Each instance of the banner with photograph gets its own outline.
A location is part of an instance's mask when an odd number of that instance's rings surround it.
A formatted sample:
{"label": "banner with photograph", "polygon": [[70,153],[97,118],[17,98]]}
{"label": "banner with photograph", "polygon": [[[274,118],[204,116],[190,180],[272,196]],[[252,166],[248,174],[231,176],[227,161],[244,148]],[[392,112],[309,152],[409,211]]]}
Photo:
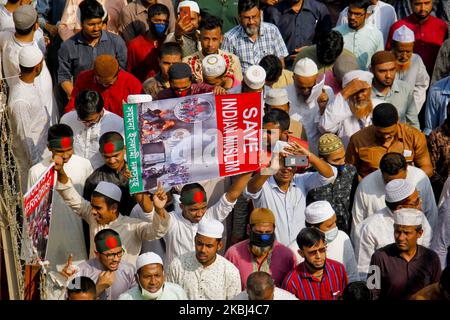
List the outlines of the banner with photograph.
{"label": "banner with photograph", "polygon": [[261,92],[249,93],[221,95],[216,96],[212,93],[133,104],[124,104],[124,116],[127,162],[132,175],[130,181],[130,192],[135,193],[154,189],[160,181],[167,187],[234,175],[260,169],[260,162],[262,118]]}
{"label": "banner with photograph", "polygon": [[52,204],[54,188],[55,174],[54,165],[51,165],[42,175],[38,181],[33,186],[24,196],[24,209],[26,221],[25,223],[26,227],[27,244],[32,246],[28,248],[31,252],[28,251],[27,260],[39,258],[42,262],[45,260],[52,210]]}

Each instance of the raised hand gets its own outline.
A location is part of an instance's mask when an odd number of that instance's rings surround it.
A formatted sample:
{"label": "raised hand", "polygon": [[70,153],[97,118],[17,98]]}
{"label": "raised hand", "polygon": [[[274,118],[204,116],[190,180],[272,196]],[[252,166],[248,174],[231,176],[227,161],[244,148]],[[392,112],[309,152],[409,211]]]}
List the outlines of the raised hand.
{"label": "raised hand", "polygon": [[111,271],[104,271],[100,273],[97,283],[97,287],[99,290],[101,292],[108,288],[112,286],[115,280],[115,272]]}
{"label": "raised hand", "polygon": [[324,89],[322,89],[322,92],[317,99],[317,102],[319,106],[319,111],[321,116],[323,114],[328,103],[329,99],[328,95]]}
{"label": "raised hand", "polygon": [[64,277],[69,278],[76,273],[77,269],[72,265],[72,261],[73,257],[71,253],[69,256],[66,264],[62,271],[60,272]]}
{"label": "raised hand", "polygon": [[162,182],[158,182],[158,186],[156,191],[154,194],[153,199],[153,203],[155,207],[155,209],[160,209],[160,210],[164,209],[165,206],[168,200],[168,197],[162,186]]}

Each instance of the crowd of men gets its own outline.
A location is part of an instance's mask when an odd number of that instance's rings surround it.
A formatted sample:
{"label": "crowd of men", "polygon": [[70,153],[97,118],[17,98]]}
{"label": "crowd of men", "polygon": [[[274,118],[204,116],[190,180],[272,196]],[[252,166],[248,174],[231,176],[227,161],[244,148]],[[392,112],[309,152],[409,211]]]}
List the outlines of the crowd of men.
{"label": "crowd of men", "polygon": [[[0,8],[1,77],[7,88],[8,102],[4,112],[9,115],[14,154],[20,174],[22,193],[26,192],[53,163],[57,176],[46,258],[51,279],[63,288],[47,295],[56,299],[160,300],[164,299],[221,300],[359,300],[450,299],[450,176],[450,0],[346,0],[220,0],[179,1],[175,0],[4,0]],[[193,183],[166,190],[159,184],[155,191],[130,194],[124,138],[123,103],[138,97],[147,101],[189,96],[204,93],[222,94],[260,92],[263,103],[263,143],[261,170],[231,177]],[[288,162],[291,157],[307,159],[307,166]]]}

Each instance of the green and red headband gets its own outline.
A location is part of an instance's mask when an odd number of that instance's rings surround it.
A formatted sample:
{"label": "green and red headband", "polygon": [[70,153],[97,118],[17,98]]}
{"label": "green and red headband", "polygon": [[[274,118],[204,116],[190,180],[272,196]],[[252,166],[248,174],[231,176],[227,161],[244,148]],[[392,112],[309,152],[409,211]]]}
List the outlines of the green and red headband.
{"label": "green and red headband", "polygon": [[120,237],[116,235],[110,235],[103,239],[95,241],[95,244],[97,252],[102,253],[109,250],[117,248],[122,246]]}
{"label": "green and red headband", "polygon": [[122,151],[124,147],[124,142],[120,140],[116,140],[114,141],[107,141],[103,143],[100,144],[100,152],[104,154],[108,154],[113,153],[120,151]]}
{"label": "green and red headband", "polygon": [[180,200],[183,205],[192,205],[204,202],[207,202],[207,196],[205,191],[199,190],[188,190],[190,191],[183,192],[183,194],[180,198]]}
{"label": "green and red headband", "polygon": [[48,141],[49,147],[53,149],[65,149],[73,146],[73,137],[71,136],[69,137],[62,137],[53,139]]}

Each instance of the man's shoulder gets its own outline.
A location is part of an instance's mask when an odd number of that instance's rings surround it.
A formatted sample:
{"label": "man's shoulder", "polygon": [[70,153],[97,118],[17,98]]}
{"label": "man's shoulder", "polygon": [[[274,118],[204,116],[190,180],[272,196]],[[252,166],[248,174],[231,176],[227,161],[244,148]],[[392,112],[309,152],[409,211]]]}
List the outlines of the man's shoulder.
{"label": "man's shoulder", "polygon": [[343,264],[335,260],[327,258],[326,261],[326,265],[330,268],[340,272],[340,271],[344,271],[345,273],[345,268]]}
{"label": "man's shoulder", "polygon": [[103,31],[106,35],[106,36],[110,42],[111,41],[120,45],[126,46],[125,42],[122,37],[109,31],[107,31],[103,30]]}
{"label": "man's shoulder", "polygon": [[229,40],[234,40],[240,36],[243,30],[241,25],[237,25],[231,29],[224,34],[224,38],[226,38]]}
{"label": "man's shoulder", "polygon": [[[437,81],[432,85],[431,85],[429,90],[430,92],[430,94],[435,92],[438,93],[442,91],[447,91],[449,90],[449,86],[448,85],[450,81],[450,76],[447,76]],[[449,49],[450,47],[450,41],[449,43]]]}
{"label": "man's shoulder", "polygon": [[262,22],[261,25],[261,29],[266,32],[268,32],[272,34],[278,34],[279,32],[279,30],[277,26],[271,23],[267,22]]}
{"label": "man's shoulder", "polygon": [[405,123],[401,123],[399,122],[398,124],[400,128],[403,132],[405,134],[411,138],[415,139],[417,138],[421,138],[425,139],[425,136],[420,130]]}
{"label": "man's shoulder", "polygon": [[371,125],[369,126],[364,128],[358,131],[352,135],[350,139],[350,143],[352,143],[355,145],[359,146],[363,146],[367,144],[366,141],[368,136],[373,136],[374,134],[374,129],[373,125]]}
{"label": "man's shoulder", "polygon": [[137,36],[128,42],[127,47],[129,51],[134,50],[138,50],[140,49],[140,45],[144,42],[146,42],[145,40],[145,36],[143,35],[139,35]]}
{"label": "man's shoulder", "polygon": [[72,158],[68,161],[72,161],[77,167],[77,169],[81,169],[92,168],[92,166],[89,160],[85,158],[75,154],[74,154],[70,157]]}
{"label": "man's shoulder", "polygon": [[443,31],[447,31],[448,30],[448,26],[446,22],[443,20],[432,15],[429,16],[430,25],[432,25],[436,27],[437,28],[443,29]]}
{"label": "man's shoulder", "polygon": [[248,245],[249,241],[248,239],[241,241],[231,246],[226,252],[225,256],[228,260],[229,258],[232,259],[241,256],[241,253],[244,248],[246,249]]}

